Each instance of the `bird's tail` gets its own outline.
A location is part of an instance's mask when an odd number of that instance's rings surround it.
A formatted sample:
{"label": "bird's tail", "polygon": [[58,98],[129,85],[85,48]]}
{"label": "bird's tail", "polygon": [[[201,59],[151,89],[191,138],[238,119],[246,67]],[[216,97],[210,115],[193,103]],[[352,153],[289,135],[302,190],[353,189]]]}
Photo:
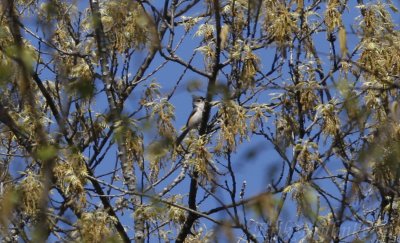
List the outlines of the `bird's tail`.
{"label": "bird's tail", "polygon": [[177,146],[180,145],[180,144],[183,140],[189,131],[191,129],[186,128],[180,135],[181,136],[178,136],[175,142],[176,147]]}

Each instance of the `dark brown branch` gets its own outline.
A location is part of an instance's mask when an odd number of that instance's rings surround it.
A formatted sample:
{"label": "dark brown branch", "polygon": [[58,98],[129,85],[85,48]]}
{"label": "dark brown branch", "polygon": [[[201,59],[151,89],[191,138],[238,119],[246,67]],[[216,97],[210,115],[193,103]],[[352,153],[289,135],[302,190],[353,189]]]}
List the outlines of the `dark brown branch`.
{"label": "dark brown branch", "polygon": [[[106,44],[106,39],[101,18],[99,3],[97,0],[90,0],[90,7],[93,18],[92,22],[93,22],[98,51],[100,59],[100,63],[102,79],[104,83],[107,96],[108,104],[110,109],[112,122],[114,126],[119,119],[123,104],[121,103],[117,103],[113,90],[113,81],[108,62],[109,57],[107,53]],[[127,152],[124,136],[121,138],[117,139],[118,152],[118,156],[121,162],[124,179],[129,191],[136,191],[136,178],[133,165],[128,161]],[[135,238],[136,242],[144,242],[144,223],[140,214],[135,219]],[[126,243],[130,241],[124,229],[118,226],[119,233]],[[133,196],[129,199],[133,205],[138,206],[140,205],[140,198]]]}
{"label": "dark brown branch", "polygon": [[[221,18],[220,13],[219,0],[214,0],[213,2],[215,19],[216,23],[216,42],[215,59],[213,64],[212,73],[210,78],[208,84],[205,109],[203,113],[203,118],[199,132],[200,136],[205,134],[207,129],[207,123],[209,119],[211,108],[210,103],[213,97],[215,91],[214,90],[218,73],[220,68],[221,39],[220,32],[221,34]],[[177,237],[176,242],[179,243],[184,242],[188,234],[190,234],[193,223],[198,219],[198,215],[189,212],[189,213]],[[190,186],[188,204],[190,209],[196,210],[196,197],[198,189],[197,181],[198,177],[198,172],[194,171],[191,179]]]}

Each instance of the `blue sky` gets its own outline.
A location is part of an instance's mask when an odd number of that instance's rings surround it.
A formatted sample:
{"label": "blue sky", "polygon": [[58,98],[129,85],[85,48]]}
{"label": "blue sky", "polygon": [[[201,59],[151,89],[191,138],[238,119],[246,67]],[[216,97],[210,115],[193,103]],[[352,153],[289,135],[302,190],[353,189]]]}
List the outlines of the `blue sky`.
{"label": "blue sky", "polygon": [[[236,172],[236,179],[239,191],[243,182],[246,181],[245,199],[265,191],[272,179],[276,179],[279,176],[272,172],[281,168],[283,161],[274,150],[273,146],[263,138],[255,136],[250,136],[250,141],[246,141],[238,147],[237,153],[233,157],[233,168]],[[192,108],[192,95],[205,95],[207,87],[207,79],[188,70],[170,102],[175,106],[175,118],[174,125],[177,132],[185,125],[187,117],[190,113]],[[170,62],[144,83],[148,84],[153,80],[161,85],[162,97],[170,93],[178,79],[184,70],[183,66]],[[196,29],[190,32],[177,53],[184,59],[188,60],[193,52],[199,45],[200,38],[194,36]],[[101,164],[95,171],[96,176],[114,170],[116,151],[115,147],[110,150]],[[292,200],[290,194],[283,213],[283,220],[289,223],[282,227],[293,224],[297,221],[296,209]],[[273,57],[275,46],[259,50],[262,67],[267,71]],[[127,114],[136,108],[143,89],[139,88],[133,91],[125,105],[125,110]],[[350,24],[354,24],[354,17],[359,15],[359,9],[354,8],[355,1],[350,1],[350,7],[345,11],[344,20],[347,30]],[[320,55],[329,54],[325,32],[316,35],[315,40]],[[93,103],[94,111],[107,114],[108,108],[104,94],[99,94]],[[170,192],[187,195],[189,188],[189,175],[186,179]],[[258,97],[258,102],[271,103],[269,94],[283,92],[278,90],[270,90],[263,93],[263,96]],[[198,210],[207,210],[215,206],[221,206],[214,200],[210,199],[200,206]],[[131,211],[120,216],[124,224],[133,228]],[[347,39],[350,52],[358,41],[358,37],[349,33]],[[130,71],[134,74],[138,65],[145,56],[145,52],[138,54]],[[192,64],[197,67],[204,67],[202,53],[197,53]],[[329,182],[321,180],[320,185],[338,195],[337,189]],[[195,80],[202,84],[197,91],[189,92],[186,88]],[[165,182],[160,184],[156,189],[160,190],[174,179],[180,171],[180,169],[169,177]],[[148,145],[154,138],[154,131],[145,131],[145,144]],[[158,54],[148,70],[152,70],[164,61]],[[330,161],[328,165],[333,172],[341,168],[339,161]],[[32,18],[27,18],[23,21],[33,30],[36,23]],[[41,78],[50,80],[54,78],[53,74],[44,72]],[[201,13],[203,5],[199,4],[198,8],[193,9],[192,14]],[[272,116],[266,124],[274,130],[274,120]],[[228,194],[218,194],[224,202],[229,202]],[[201,220],[201,224],[205,224],[208,229],[214,226],[206,220]],[[278,83],[288,82],[288,75],[284,74]],[[226,219],[226,214],[217,214],[212,216],[219,219]],[[22,171],[20,164],[14,164],[14,171]],[[25,33],[26,37],[31,40],[33,45],[37,45],[37,41]],[[182,28],[176,29],[176,36],[183,34]],[[252,149],[256,151],[255,155],[249,159],[249,153]],[[323,66],[328,70],[330,64],[327,59]],[[218,78],[218,82],[226,83],[221,74]],[[197,197],[199,201],[204,193],[201,189]],[[230,183],[230,178],[219,178],[220,183],[226,180]],[[103,86],[98,79],[96,83],[99,89]],[[162,1],[152,1],[157,5],[162,6]],[[249,218],[257,216],[249,210]],[[220,100],[222,95],[216,95],[214,100]],[[321,142],[321,146],[328,146],[330,142],[328,138],[326,145]],[[287,154],[290,158],[292,151],[289,147]],[[81,9],[87,5],[79,1]],[[333,91],[334,96],[340,98],[338,93]],[[336,50],[340,50],[337,40]],[[397,13],[396,17],[399,23],[400,18]],[[182,203],[187,204],[186,197]],[[86,155],[89,156],[90,152],[86,150]],[[394,2],[399,7],[399,1]],[[132,237],[132,231],[128,231]],[[220,237],[224,243],[223,236]],[[215,107],[212,112],[216,112]],[[166,169],[170,168],[166,164]],[[110,193],[118,193],[114,191]]]}

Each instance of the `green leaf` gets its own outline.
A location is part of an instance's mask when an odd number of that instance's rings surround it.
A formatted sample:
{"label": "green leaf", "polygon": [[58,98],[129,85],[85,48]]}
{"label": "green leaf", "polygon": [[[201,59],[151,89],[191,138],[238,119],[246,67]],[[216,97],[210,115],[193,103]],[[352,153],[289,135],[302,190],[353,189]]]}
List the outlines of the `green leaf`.
{"label": "green leaf", "polygon": [[344,27],[343,26],[339,28],[339,40],[341,53],[342,57],[346,55],[347,53],[347,46],[346,41],[347,43],[346,31]]}
{"label": "green leaf", "polygon": [[44,161],[49,160],[55,157],[56,157],[58,151],[57,148],[52,145],[44,145],[46,146],[41,146],[37,149],[36,154],[38,158],[39,159]]}

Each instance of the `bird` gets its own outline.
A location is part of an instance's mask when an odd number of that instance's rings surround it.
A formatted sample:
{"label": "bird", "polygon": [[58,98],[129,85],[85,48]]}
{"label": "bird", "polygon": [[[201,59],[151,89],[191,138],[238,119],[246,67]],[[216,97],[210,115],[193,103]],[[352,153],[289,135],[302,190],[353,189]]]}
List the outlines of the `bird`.
{"label": "bird", "polygon": [[206,101],[204,97],[198,96],[193,96],[192,105],[193,105],[193,109],[187,121],[185,129],[177,138],[176,141],[176,146],[178,146],[182,141],[191,129],[198,128],[203,118],[203,114],[205,106]]}

